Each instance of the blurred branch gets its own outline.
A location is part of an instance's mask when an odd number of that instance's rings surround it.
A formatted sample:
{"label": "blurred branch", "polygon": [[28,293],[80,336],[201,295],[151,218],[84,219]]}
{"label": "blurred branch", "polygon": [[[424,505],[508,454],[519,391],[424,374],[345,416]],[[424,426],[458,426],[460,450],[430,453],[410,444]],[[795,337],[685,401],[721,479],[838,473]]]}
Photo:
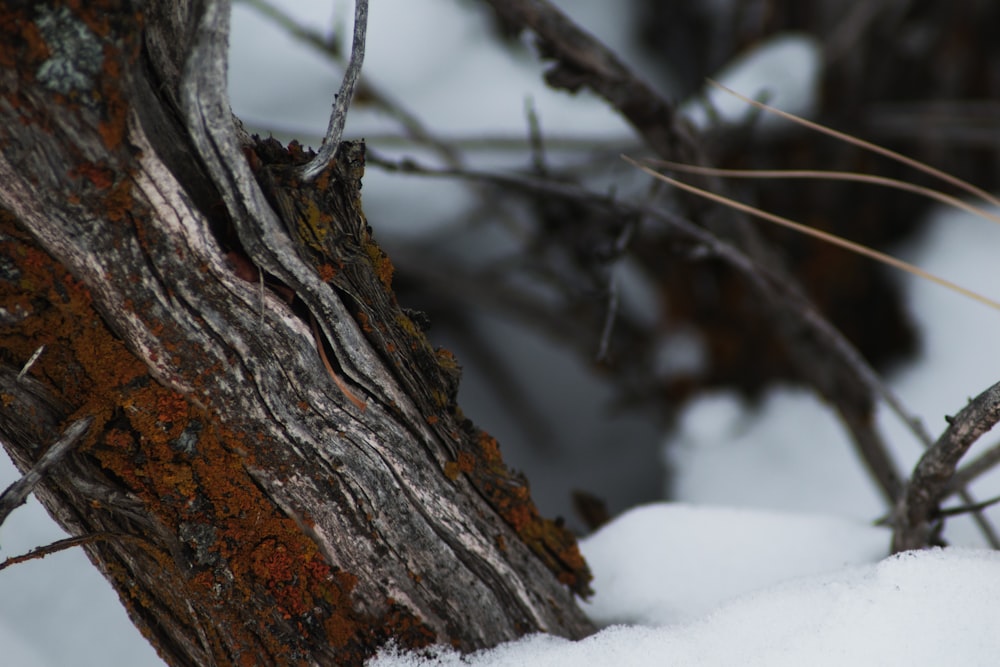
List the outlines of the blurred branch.
{"label": "blurred branch", "polygon": [[[405,136],[416,143],[431,148],[441,156],[448,164],[457,165],[461,163],[460,152],[450,145],[448,141],[437,138],[423,123],[415,113],[411,112],[367,77],[358,82],[356,98],[370,104],[398,122],[403,129]],[[327,39],[319,32],[298,22],[288,14],[265,0],[240,0],[272,20],[291,35],[335,62],[346,64],[340,43],[333,37]]]}
{"label": "blurred branch", "polygon": [[[571,199],[589,206],[604,208],[619,218],[652,217],[663,223],[703,249],[703,256],[711,256],[722,260],[749,280],[755,291],[797,315],[800,323],[846,368],[873,394],[882,397],[919,439],[929,439],[919,420],[908,412],[899,400],[851,344],[782,276],[752,259],[737,247],[721,239],[710,231],[686,219],[656,207],[641,207],[593,193],[575,184],[561,183],[530,176],[488,173],[462,169],[435,169],[422,166],[412,160],[393,162],[372,154],[370,163],[386,168],[424,176],[455,177],[486,182],[541,196]],[[871,421],[849,410],[841,410],[841,414],[862,456],[886,497],[894,500],[901,491],[901,481],[889,456],[887,447]],[[549,317],[553,310],[540,305],[531,316],[534,323],[550,321],[550,329],[560,328],[561,316]],[[478,298],[482,298],[482,289],[494,289],[487,285],[480,285],[473,290]],[[462,279],[461,284],[468,289],[470,283]],[[579,332],[579,327],[570,327],[571,332]]]}
{"label": "blurred branch", "polygon": [[237,0],[235,2],[244,4],[255,10],[287,32],[299,41],[305,43],[338,62],[344,62],[342,45],[336,34],[331,34],[328,38],[316,30],[298,22],[289,14],[265,0]]}
{"label": "blurred branch", "polygon": [[949,495],[957,492],[982,475],[996,467],[1000,462],[1000,442],[990,447],[985,451],[966,465],[956,471],[949,485]]}
{"label": "blurred branch", "polygon": [[537,38],[542,57],[556,61],[545,73],[545,81],[554,88],[575,92],[586,86],[590,88],[623,114],[651,148],[664,157],[674,156],[690,161],[701,152],[696,137],[688,123],[676,115],[674,106],[655,92],[650,86],[640,79],[609,49],[591,35],[579,27],[557,8],[545,0],[485,0],[508,25],[531,30]]}
{"label": "blurred branch", "polygon": [[[862,355],[807,299],[795,279],[785,271],[783,258],[741,218],[721,227],[704,208],[704,203],[686,202],[686,214],[693,222],[675,218],[674,225],[748,278],[758,293],[765,296],[764,313],[768,326],[788,345],[789,356],[803,378],[823,397],[832,403],[851,434],[857,449],[891,507],[902,496],[903,484],[885,442],[874,424],[874,399],[882,398],[926,447],[932,441],[919,419],[910,414]],[[700,139],[688,123],[674,114],[674,108],[634,75],[610,50],[577,26],[546,0],[486,0],[509,25],[530,29],[537,38],[542,57],[556,61],[544,76],[551,86],[574,92],[586,85],[617,109],[661,157],[685,155],[687,163],[702,164]],[[976,516],[985,535],[992,540],[993,531],[981,516]],[[724,190],[716,180],[707,188],[723,194]]]}

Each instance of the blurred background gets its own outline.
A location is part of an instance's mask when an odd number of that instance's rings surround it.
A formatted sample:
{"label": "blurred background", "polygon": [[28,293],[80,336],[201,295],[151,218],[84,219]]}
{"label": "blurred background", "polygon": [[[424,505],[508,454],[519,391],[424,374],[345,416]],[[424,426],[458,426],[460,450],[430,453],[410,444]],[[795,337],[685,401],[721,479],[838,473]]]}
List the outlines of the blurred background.
{"label": "blurred background", "polygon": [[[348,120],[347,135],[366,138],[371,154],[364,193],[369,222],[397,266],[396,289],[403,304],[428,313],[432,340],[455,351],[465,370],[460,400],[465,412],[501,440],[507,461],[528,473],[539,507],[582,528],[571,498],[598,499],[613,513],[638,502],[676,495],[669,450],[690,402],[734,403],[734,411],[761,406],[775,387],[792,392],[804,382],[744,281],[716,261],[690,261],[691,248],[654,223],[511,187],[453,177],[399,174],[379,166],[413,160],[423,168],[513,174],[538,182],[576,184],[592,193],[640,203],[656,201],[649,179],[621,161],[618,154],[649,155],[624,121],[585,88],[573,96],[546,88],[533,40],[497,19],[486,2],[442,0],[416,3],[386,2],[372,8],[364,87]],[[666,98],[681,106],[700,130],[700,144],[712,165],[746,169],[826,169],[870,172],[928,185],[930,178],[870,153],[753,111],[738,101],[704,93],[705,77],[722,77],[742,92],[923,160],[988,189],[996,189],[1000,53],[988,31],[1000,10],[989,3],[841,2],[810,3],[747,1],[690,3],[567,1],[555,4],[604,42]],[[237,5],[232,68],[233,107],[250,129],[316,146],[325,128],[330,93],[339,80],[352,13],[351,3],[268,3],[252,0]],[[898,275],[871,261],[791,232],[760,227],[816,304],[879,371],[899,370],[920,355],[923,340]],[[891,190],[841,182],[768,180],[736,183],[732,191],[745,201],[881,250],[904,250],[917,242],[929,210],[928,200]]]}

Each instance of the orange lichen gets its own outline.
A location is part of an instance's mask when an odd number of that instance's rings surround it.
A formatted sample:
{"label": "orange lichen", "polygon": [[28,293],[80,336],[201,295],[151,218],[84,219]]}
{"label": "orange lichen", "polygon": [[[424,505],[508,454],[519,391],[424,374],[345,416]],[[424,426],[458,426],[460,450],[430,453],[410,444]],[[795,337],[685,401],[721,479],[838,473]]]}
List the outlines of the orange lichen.
{"label": "orange lichen", "polygon": [[458,455],[456,465],[459,472],[468,474],[474,470],[475,464],[475,459],[469,452],[459,452]]}
{"label": "orange lichen", "polygon": [[335,278],[339,270],[329,263],[322,263],[317,268],[318,276],[325,282],[329,282]]}
{"label": "orange lichen", "polygon": [[371,325],[369,316],[366,312],[359,310],[356,314],[357,321],[361,328],[364,333],[369,334],[375,333]]}
{"label": "orange lichen", "polygon": [[439,366],[443,369],[449,371],[459,371],[461,367],[455,355],[449,350],[442,347],[435,348],[435,353]]}
{"label": "orange lichen", "polygon": [[392,281],[395,270],[394,266],[388,256],[375,241],[368,237],[363,240],[364,250],[375,270],[377,276],[380,282],[388,292],[392,292]]}
{"label": "orange lichen", "polygon": [[[396,629],[382,624],[398,616],[402,633],[414,633],[420,622],[395,613],[391,618],[369,618],[354,610],[352,594],[357,579],[350,573],[330,569],[313,541],[248,478],[247,465],[265,468],[274,445],[257,436],[228,430],[207,410],[155,381],[144,366],[105,327],[91,305],[90,294],[61,267],[33,248],[10,216],[0,213],[0,254],[12,258],[21,277],[15,282],[0,282],[0,304],[7,309],[22,308],[29,315],[16,330],[4,332],[4,354],[15,360],[24,360],[43,342],[47,350],[29,372],[59,393],[57,397],[76,408],[75,414],[96,417],[82,451],[116,478],[140,501],[151,519],[176,533],[192,559],[189,564],[175,563],[175,555],[163,545],[159,547],[166,572],[175,567],[194,568],[170,594],[176,596],[178,617],[190,615],[190,609],[202,610],[208,626],[224,627],[228,638],[249,632],[246,655],[257,655],[254,642],[266,642],[265,651],[274,656],[289,655],[287,632],[276,625],[290,623],[297,628],[303,643],[350,647],[345,664],[359,663],[374,647],[367,638],[374,632],[395,635]],[[143,592],[130,589],[131,574],[123,568],[118,582],[127,605],[147,606]],[[244,616],[259,606],[262,591],[271,599],[277,615]],[[161,323],[161,335],[171,336],[169,323]],[[218,595],[226,595],[227,604],[219,605]],[[158,598],[157,605],[175,604]],[[91,510],[102,512],[100,503]]]}
{"label": "orange lichen", "polygon": [[5,69],[13,69],[19,65],[23,67],[25,73],[34,72],[38,65],[48,59],[51,55],[51,51],[34,22],[30,20],[26,12],[21,9],[12,11],[6,10],[11,5],[4,5],[4,11],[0,11],[0,65]]}
{"label": "orange lichen", "polygon": [[98,132],[102,139],[104,146],[110,151],[114,152],[122,145],[126,132],[128,105],[124,99],[120,87],[123,81],[122,76],[123,67],[134,65],[135,57],[118,52],[110,45],[106,43],[104,47],[104,57],[102,65],[103,75],[100,79],[100,92],[103,103],[104,114],[98,124]]}
{"label": "orange lichen", "polygon": [[[589,596],[591,575],[585,561],[580,553],[574,536],[558,522],[541,517],[532,499],[526,480],[509,470],[503,462],[497,440],[481,430],[474,434],[478,452],[470,458],[474,465],[468,474],[474,485],[507,523],[556,576],[559,580],[580,595]],[[472,429],[471,424],[466,424],[467,428]]]}
{"label": "orange lichen", "polygon": [[99,190],[103,190],[109,188],[114,182],[115,172],[105,164],[82,161],[75,166],[70,172],[70,177],[82,177],[88,181]]}
{"label": "orange lichen", "polygon": [[481,455],[486,463],[493,465],[498,465],[502,464],[502,457],[500,453],[499,444],[495,438],[484,431],[480,431],[478,437],[477,442]]}

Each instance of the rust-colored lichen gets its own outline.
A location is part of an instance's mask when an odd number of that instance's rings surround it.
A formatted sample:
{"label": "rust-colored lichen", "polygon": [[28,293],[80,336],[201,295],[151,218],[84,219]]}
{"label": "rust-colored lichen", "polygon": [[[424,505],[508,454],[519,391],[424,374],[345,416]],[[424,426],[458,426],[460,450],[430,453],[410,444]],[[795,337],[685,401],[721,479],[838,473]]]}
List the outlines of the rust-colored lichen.
{"label": "rust-colored lichen", "polygon": [[80,177],[84,179],[92,185],[98,190],[105,190],[113,185],[115,178],[115,171],[105,164],[94,163],[86,161],[81,161],[70,171],[70,176],[74,178]]}
{"label": "rust-colored lichen", "polygon": [[[21,275],[17,281],[0,285],[0,299],[6,309],[19,308],[29,316],[4,342],[8,362],[26,359],[40,342],[49,347],[32,372],[80,415],[95,416],[89,439],[79,449],[141,503],[142,510],[162,534],[151,531],[150,546],[171,576],[171,590],[132,590],[124,566],[117,584],[139,619],[153,598],[180,619],[195,614],[222,664],[249,664],[259,651],[286,665],[302,662],[310,647],[335,647],[342,664],[357,664],[389,637],[402,646],[421,646],[435,640],[433,633],[404,607],[386,599],[377,613],[362,614],[354,608],[355,574],[330,567],[296,519],[289,518],[249,476],[249,469],[282,472],[282,442],[270,442],[249,426],[222,425],[212,409],[210,395],[194,392],[208,406],[161,385],[101,322],[86,290],[53,261],[33,250],[27,236],[12,226],[0,253],[12,256]],[[460,367],[451,352],[433,349],[420,327],[399,308],[391,291],[392,264],[372,240],[357,200],[362,160],[338,180],[326,173],[311,185],[298,182],[293,167],[306,154],[295,144],[285,149],[263,141],[250,154],[261,182],[303,254],[344,301],[429,425],[456,452],[442,473],[455,481],[463,474],[553,574],[579,594],[587,594],[589,574],[572,537],[560,524],[540,518],[524,479],[505,467],[496,441],[464,420],[455,403]],[[107,106],[98,133],[105,148],[119,153],[122,164],[86,165],[72,173],[82,186],[67,195],[89,213],[124,222],[118,226],[153,257],[163,233],[132,196],[128,151],[123,150],[115,88],[99,91]],[[203,388],[222,360],[202,363],[174,322],[153,320],[154,306],[136,295],[125,307],[142,318],[189,387]],[[328,196],[336,188],[344,188],[356,208],[344,207],[344,196]],[[122,59],[106,47],[103,59]],[[127,72],[105,62],[105,71]]]}
{"label": "rust-colored lichen", "polygon": [[452,481],[456,480],[461,473],[469,474],[475,469],[475,457],[471,454],[467,452],[459,452],[456,461],[449,461],[445,463],[444,470],[446,476]]}
{"label": "rust-colored lichen", "polygon": [[25,69],[25,74],[32,72],[43,62],[51,56],[51,52],[37,27],[24,8],[16,8],[6,3],[0,11],[0,67],[11,70],[20,67]]}
{"label": "rust-colored lichen", "polygon": [[317,266],[317,271],[321,279],[325,282],[329,282],[333,280],[338,273],[338,269],[329,263],[325,262]]}
{"label": "rust-colored lichen", "polygon": [[379,280],[386,290],[391,292],[392,288],[392,281],[395,270],[394,266],[388,256],[374,240],[369,237],[364,240],[364,250],[368,258],[372,265]]}
{"label": "rust-colored lichen", "polygon": [[478,451],[473,458],[474,465],[468,476],[476,487],[518,535],[561,581],[579,595],[586,596],[592,593],[589,585],[592,576],[573,535],[561,523],[541,517],[531,497],[527,481],[521,476],[509,470],[503,462],[498,443],[495,438],[466,422],[466,431],[474,433]]}
{"label": "rust-colored lichen", "polygon": [[[7,213],[0,215],[0,256],[12,259],[15,280],[0,281],[0,307],[26,315],[16,330],[3,330],[3,354],[7,363],[23,362],[41,342],[47,350],[29,372],[58,393],[59,400],[76,407],[74,416],[90,415],[96,418],[81,452],[100,465],[142,503],[149,518],[177,536],[189,563],[175,562],[176,553],[166,544],[145,546],[169,569],[182,567],[171,581],[184,581],[176,590],[137,590],[133,574],[109,561],[108,571],[121,574],[122,599],[129,605],[160,606],[175,607],[178,617],[186,617],[193,608],[207,626],[232,637],[246,636],[246,650],[234,652],[234,664],[245,662],[262,650],[288,664],[296,664],[287,632],[279,628],[291,623],[297,629],[303,646],[319,644],[344,648],[344,664],[359,664],[377,645],[370,641],[373,633],[386,637],[399,633],[415,638],[433,639],[417,620],[390,606],[385,618],[364,617],[353,608],[352,593],[356,580],[352,574],[330,568],[313,542],[248,478],[247,465],[265,466],[267,462],[254,457],[274,446],[249,434],[230,431],[219,424],[211,412],[156,382],[142,363],[107,330],[92,306],[89,292],[56,263],[36,249]],[[269,599],[273,615],[261,613],[263,600]],[[90,509],[102,512],[100,502]],[[383,625],[396,620],[400,627]]]}

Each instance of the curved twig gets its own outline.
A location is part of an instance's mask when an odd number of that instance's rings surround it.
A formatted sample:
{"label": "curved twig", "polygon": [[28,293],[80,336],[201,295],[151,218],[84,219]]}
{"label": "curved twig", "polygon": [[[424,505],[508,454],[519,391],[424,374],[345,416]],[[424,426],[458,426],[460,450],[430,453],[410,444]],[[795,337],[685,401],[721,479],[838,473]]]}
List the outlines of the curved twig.
{"label": "curved twig", "polygon": [[355,0],[355,16],[350,59],[339,91],[335,98],[324,142],[315,157],[301,168],[301,177],[306,181],[310,181],[317,177],[334,159],[341,140],[349,106],[353,100],[364,58],[368,11],[368,0]]}
{"label": "curved twig", "polygon": [[951,420],[950,425],[933,446],[925,452],[918,463],[902,497],[894,510],[894,532],[892,546],[893,552],[922,548],[928,545],[932,532],[932,524],[940,503],[948,494],[958,463],[975,441],[1000,420],[1000,383],[997,383],[975,398]]}

